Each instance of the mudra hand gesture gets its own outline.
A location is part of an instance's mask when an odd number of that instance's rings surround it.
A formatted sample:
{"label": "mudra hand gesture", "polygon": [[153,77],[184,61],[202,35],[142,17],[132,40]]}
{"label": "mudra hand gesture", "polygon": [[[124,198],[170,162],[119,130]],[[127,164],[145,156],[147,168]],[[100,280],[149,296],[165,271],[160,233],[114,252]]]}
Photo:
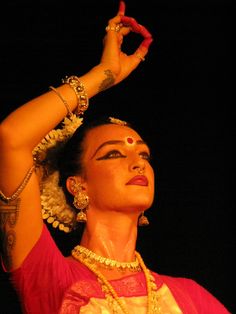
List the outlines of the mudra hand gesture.
{"label": "mudra hand gesture", "polygon": [[[114,79],[113,84],[117,84],[125,78],[137,67],[140,62],[145,60],[145,56],[148,52],[149,47],[153,40],[152,36],[146,28],[138,23],[135,19],[131,17],[125,16],[125,5],[124,1],[120,1],[119,9],[117,15],[113,18],[109,20],[108,24],[105,29],[106,31],[106,35],[104,39],[104,48],[103,53],[101,59],[101,65],[113,72]],[[122,45],[124,36],[127,36],[130,32],[134,32],[141,35],[143,38],[143,40],[137,49],[133,53],[128,55],[122,51]]]}

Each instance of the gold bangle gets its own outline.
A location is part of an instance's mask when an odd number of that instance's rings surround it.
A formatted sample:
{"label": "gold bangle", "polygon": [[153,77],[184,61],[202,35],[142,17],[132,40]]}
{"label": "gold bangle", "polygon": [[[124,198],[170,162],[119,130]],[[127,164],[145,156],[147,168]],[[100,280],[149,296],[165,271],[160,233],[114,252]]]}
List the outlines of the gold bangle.
{"label": "gold bangle", "polygon": [[50,89],[55,92],[60,99],[61,99],[67,110],[67,114],[71,117],[73,114],[67,102],[66,101],[57,90],[57,89],[52,86],[49,86],[49,90]]}
{"label": "gold bangle", "polygon": [[76,114],[79,115],[83,115],[83,114],[88,108],[89,104],[89,100],[87,95],[85,91],[84,85],[80,82],[78,77],[77,76],[73,76],[67,77],[66,75],[65,79],[61,79],[64,84],[68,84],[74,91],[77,97],[77,104],[78,106]]}

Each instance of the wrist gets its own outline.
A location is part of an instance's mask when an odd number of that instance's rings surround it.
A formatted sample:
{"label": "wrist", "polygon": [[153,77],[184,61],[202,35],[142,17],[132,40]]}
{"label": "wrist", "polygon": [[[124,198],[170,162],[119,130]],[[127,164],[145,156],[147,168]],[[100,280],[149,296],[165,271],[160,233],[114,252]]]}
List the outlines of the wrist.
{"label": "wrist", "polygon": [[83,115],[84,112],[88,109],[89,103],[89,99],[84,86],[83,84],[77,76],[71,76],[69,77],[64,77],[66,78],[61,81],[65,84],[67,84],[71,87],[75,94],[77,99],[77,105],[76,114],[79,115]]}
{"label": "wrist", "polygon": [[114,74],[109,68],[104,66],[103,64],[99,64],[91,69],[89,72],[79,78],[79,79],[83,84],[85,88],[85,89],[89,99],[90,98],[99,93],[111,87],[115,84],[116,78]]}

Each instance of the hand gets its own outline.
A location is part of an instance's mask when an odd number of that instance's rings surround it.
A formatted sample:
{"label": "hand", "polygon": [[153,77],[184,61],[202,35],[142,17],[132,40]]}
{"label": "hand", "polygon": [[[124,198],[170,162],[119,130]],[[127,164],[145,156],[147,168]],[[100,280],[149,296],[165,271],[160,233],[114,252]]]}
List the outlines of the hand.
{"label": "hand", "polygon": [[[139,64],[140,62],[145,60],[144,58],[148,52],[149,47],[153,40],[152,36],[146,28],[138,23],[134,18],[125,16],[125,1],[120,1],[119,9],[117,14],[114,18],[110,19],[106,28],[106,35],[104,38],[104,46],[103,53],[101,59],[101,64],[105,69],[109,69],[113,73],[115,80],[114,84],[118,83],[128,76]],[[122,45],[124,36],[127,36],[130,32],[134,32],[141,35],[144,39],[134,53],[128,55],[122,51]]]}

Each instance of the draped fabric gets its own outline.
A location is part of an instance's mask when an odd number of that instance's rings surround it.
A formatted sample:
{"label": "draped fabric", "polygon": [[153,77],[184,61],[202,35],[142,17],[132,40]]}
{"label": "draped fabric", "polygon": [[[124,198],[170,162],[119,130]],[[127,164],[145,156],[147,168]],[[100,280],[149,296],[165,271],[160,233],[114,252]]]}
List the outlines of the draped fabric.
{"label": "draped fabric", "polygon": [[[107,314],[112,312],[99,283],[95,275],[83,265],[77,261],[64,257],[58,249],[45,225],[40,238],[24,261],[21,267],[11,273],[12,282],[16,289],[21,301],[23,313],[28,314],[76,314],[81,313],[85,314],[98,313]],[[199,313],[206,314],[225,314],[229,313],[225,307],[212,295],[200,285],[191,279],[166,276],[152,272],[157,286],[159,313],[166,314],[195,314]],[[129,313],[134,314],[144,314],[147,310],[147,291],[145,277],[143,272],[138,272],[120,279],[110,281]],[[117,309],[117,314],[122,313],[118,305],[114,304]]]}

